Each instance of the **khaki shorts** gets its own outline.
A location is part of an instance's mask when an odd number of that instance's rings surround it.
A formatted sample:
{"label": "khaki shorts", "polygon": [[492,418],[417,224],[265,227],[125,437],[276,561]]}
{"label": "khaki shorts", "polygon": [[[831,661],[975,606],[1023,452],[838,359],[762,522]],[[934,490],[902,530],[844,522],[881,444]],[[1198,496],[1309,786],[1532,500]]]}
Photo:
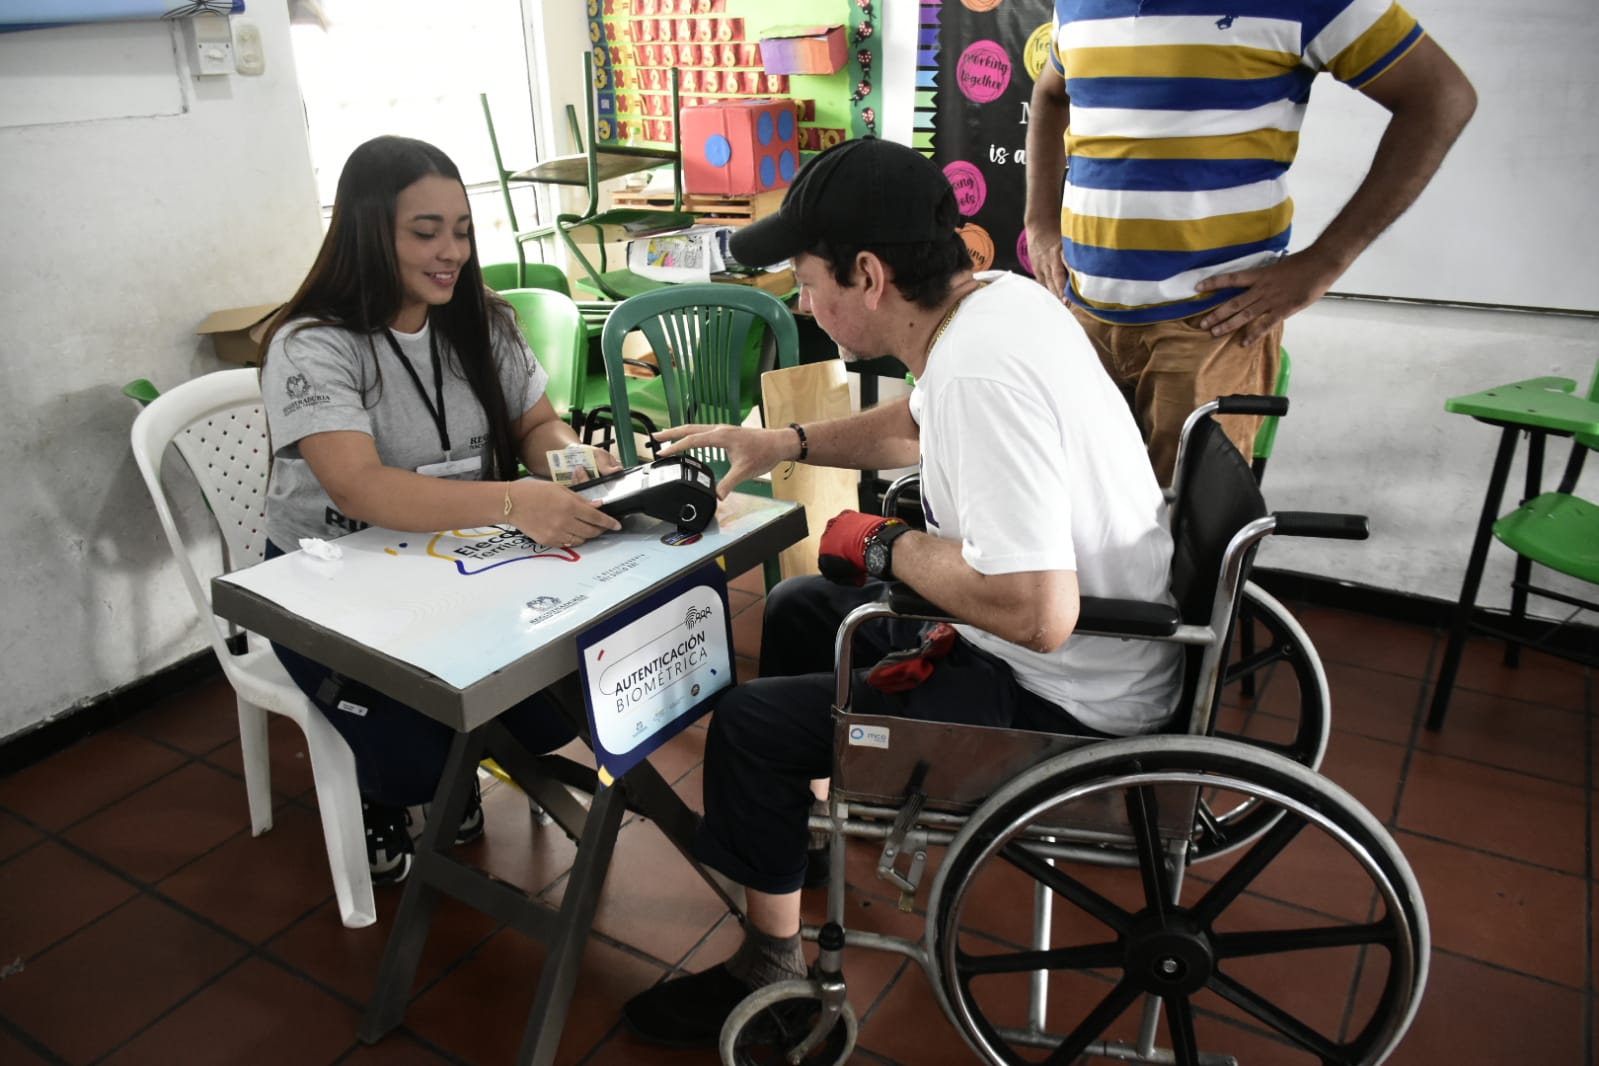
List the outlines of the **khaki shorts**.
{"label": "khaki shorts", "polygon": [[[1252,345],[1243,347],[1236,332],[1216,338],[1196,325],[1201,316],[1144,325],[1116,325],[1096,319],[1076,305],[1069,305],[1094,347],[1104,367],[1127,399],[1146,441],[1149,457],[1162,486],[1169,484],[1175,462],[1181,429],[1188,415],[1202,403],[1230,394],[1272,395],[1280,363],[1281,323]],[[1248,461],[1261,418],[1252,416],[1227,416],[1219,420],[1226,434]]]}

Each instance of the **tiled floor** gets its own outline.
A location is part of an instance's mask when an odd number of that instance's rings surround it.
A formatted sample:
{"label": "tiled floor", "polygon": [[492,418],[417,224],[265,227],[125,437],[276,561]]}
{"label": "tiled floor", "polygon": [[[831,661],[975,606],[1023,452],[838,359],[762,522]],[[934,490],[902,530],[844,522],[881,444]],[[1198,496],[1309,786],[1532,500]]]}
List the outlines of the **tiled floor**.
{"label": "tiled floor", "polygon": [[[361,932],[342,929],[334,909],[303,745],[292,725],[273,719],[275,829],[259,839],[248,834],[230,690],[219,680],[167,699],[127,722],[0,781],[0,1062],[143,1064],[494,1064],[511,1062],[542,959],[541,947],[483,917],[447,903],[435,923],[403,1029],[371,1048],[354,1037],[399,892],[379,890],[380,924]],[[1334,734],[1324,769],[1392,830],[1419,877],[1430,911],[1435,947],[1427,996],[1395,1064],[1595,1064],[1594,725],[1599,699],[1588,671],[1529,654],[1519,672],[1502,669],[1494,646],[1472,646],[1446,731],[1434,736],[1418,726],[1441,639],[1435,631],[1308,607],[1298,612],[1326,663],[1334,700]],[[617,1024],[621,1002],[680,967],[693,970],[723,957],[738,934],[728,915],[650,823],[624,825],[558,1058],[562,1064],[714,1063],[711,1053],[665,1053],[637,1044]],[[896,956],[855,950],[845,962],[863,1033],[855,1062],[919,1066],[972,1061],[916,966]],[[489,834],[470,854],[499,877],[558,901],[573,848],[555,827],[533,828],[519,792],[493,782],[486,791]],[[900,914],[881,884],[853,874],[852,924],[914,935],[922,916]],[[704,730],[691,728],[653,759],[686,798],[697,804]],[[1224,1049],[1250,1066],[1290,1061],[1258,1032],[1203,1018],[1200,1032],[1225,1032]],[[741,674],[751,672],[760,629],[758,584],[747,574],[734,596]],[[1334,1012],[1343,1010],[1349,975],[1286,968],[1282,980],[1313,996],[1326,988]],[[1311,867],[1296,886],[1339,908],[1338,889]]]}

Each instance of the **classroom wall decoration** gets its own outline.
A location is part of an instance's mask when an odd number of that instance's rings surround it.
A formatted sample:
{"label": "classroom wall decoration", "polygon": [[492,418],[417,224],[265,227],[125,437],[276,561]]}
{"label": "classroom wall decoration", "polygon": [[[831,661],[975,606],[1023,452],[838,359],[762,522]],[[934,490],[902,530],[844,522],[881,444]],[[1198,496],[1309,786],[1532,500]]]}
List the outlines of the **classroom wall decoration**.
{"label": "classroom wall decoration", "polygon": [[941,166],[954,187],[967,223],[961,230],[977,268],[1032,272],[1025,245],[1024,215],[1027,114],[1034,81],[1049,59],[1052,4],[1047,0],[922,0],[920,22],[913,144]]}
{"label": "classroom wall decoration", "polygon": [[[803,157],[849,138],[876,132],[880,92],[878,88],[878,0],[792,0],[779,6],[763,0],[587,0],[590,42],[594,52],[601,143],[673,143],[669,71],[675,67],[680,71],[680,103],[683,107],[771,98],[791,100],[797,127],[796,142]],[[767,71],[761,60],[762,31],[800,24],[841,28],[847,55],[844,66],[830,74],[795,74]]]}

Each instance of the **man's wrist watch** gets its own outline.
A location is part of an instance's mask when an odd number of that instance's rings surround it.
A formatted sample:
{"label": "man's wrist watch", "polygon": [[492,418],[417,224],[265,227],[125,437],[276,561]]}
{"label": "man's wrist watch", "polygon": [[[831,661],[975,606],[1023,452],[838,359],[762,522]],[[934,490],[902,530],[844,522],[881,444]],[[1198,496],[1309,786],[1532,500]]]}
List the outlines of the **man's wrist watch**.
{"label": "man's wrist watch", "polygon": [[911,527],[899,519],[890,519],[868,536],[864,548],[863,555],[865,570],[869,576],[882,580],[891,580],[893,576],[891,563],[893,542],[900,536],[911,531]]}

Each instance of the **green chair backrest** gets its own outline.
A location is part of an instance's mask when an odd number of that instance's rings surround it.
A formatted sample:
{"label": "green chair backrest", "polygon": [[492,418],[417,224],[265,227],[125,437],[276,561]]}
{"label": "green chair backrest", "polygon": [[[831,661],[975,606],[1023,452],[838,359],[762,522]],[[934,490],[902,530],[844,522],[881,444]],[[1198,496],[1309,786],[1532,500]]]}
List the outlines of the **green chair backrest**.
{"label": "green chair backrest", "polygon": [[[601,337],[621,460],[626,466],[638,462],[634,440],[628,430],[631,413],[628,384],[623,371],[623,338],[636,328],[645,336],[656,357],[669,424],[700,423],[741,423],[758,403],[763,339],[769,330],[775,341],[777,367],[796,366],[799,353],[798,331],[790,310],[774,296],[754,287],[722,283],[681,284],[629,298],[618,305],[607,320]],[[721,477],[729,465],[724,453],[715,448],[697,452]]]}
{"label": "green chair backrest", "polygon": [[159,396],[159,389],[146,379],[135,379],[124,386],[122,391],[124,395],[135,401],[142,406],[147,406]]}
{"label": "green chair backrest", "polygon": [[[1263,419],[1255,437],[1252,458],[1258,460],[1265,460],[1271,458],[1280,419],[1275,415]],[[1280,348],[1280,364],[1273,390],[1274,396],[1287,396],[1291,377],[1291,361],[1287,348]]]}
{"label": "green chair backrest", "polygon": [[483,265],[481,269],[486,287],[503,294],[506,290],[524,288],[555,290],[571,297],[570,280],[560,266],[550,263],[496,263]]}
{"label": "green chair backrest", "polygon": [[515,310],[520,328],[539,362],[549,376],[547,394],[558,415],[565,420],[577,404],[587,361],[587,334],[578,307],[569,296],[551,289],[535,288],[508,289],[500,294]]}

